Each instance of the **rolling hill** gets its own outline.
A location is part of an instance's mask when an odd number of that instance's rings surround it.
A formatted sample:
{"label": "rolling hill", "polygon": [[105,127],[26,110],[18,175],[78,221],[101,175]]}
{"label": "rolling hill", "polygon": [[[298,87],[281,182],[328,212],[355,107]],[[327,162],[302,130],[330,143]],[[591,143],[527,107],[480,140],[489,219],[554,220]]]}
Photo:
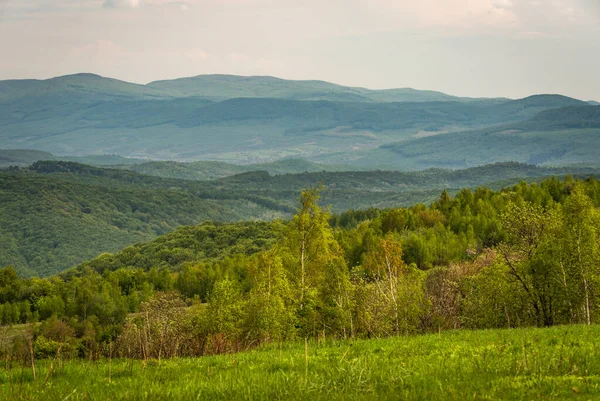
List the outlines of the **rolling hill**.
{"label": "rolling hill", "polygon": [[17,167],[25,167],[39,161],[67,161],[102,167],[107,166],[118,169],[129,170],[143,174],[166,178],[176,178],[194,180],[211,180],[251,171],[266,171],[273,175],[294,173],[328,171],[347,171],[353,168],[349,166],[324,164],[311,162],[301,159],[283,159],[268,163],[240,165],[215,161],[178,162],[174,161],[149,161],[145,159],[127,158],[115,155],[58,156],[47,152],[23,149],[0,149],[0,168]]}
{"label": "rolling hill", "polygon": [[47,152],[25,149],[0,149],[0,168],[12,166],[26,166],[32,164],[37,161],[44,160],[58,160],[52,153]]}
{"label": "rolling hill", "polygon": [[278,212],[244,198],[234,199],[217,199],[179,189],[125,182],[123,178],[120,185],[103,185],[88,175],[80,181],[63,179],[54,175],[22,171],[10,173],[0,173],[0,266],[13,265],[22,275],[51,275],[104,252],[114,252],[128,245],[149,240],[183,225],[197,224],[205,220],[224,221],[234,221],[246,219],[269,219],[282,215]]}
{"label": "rolling hill", "polygon": [[89,166],[73,162],[47,161],[34,163],[33,167],[0,172],[0,266],[13,265],[22,275],[48,275],[61,271],[104,252],[113,252],[135,243],[144,242],[184,225],[194,225],[207,220],[217,221],[264,220],[288,216],[295,210],[300,190],[322,183],[325,189],[322,194],[322,205],[331,205],[334,212],[373,207],[383,208],[433,202],[444,188],[452,193],[463,187],[476,187],[482,185],[496,189],[522,180],[535,181],[548,176],[573,174],[584,177],[600,175],[600,170],[591,168],[545,168],[513,163],[506,163],[455,171],[435,169],[412,173],[382,171],[348,172],[315,172],[296,174],[270,175],[267,171],[249,172],[210,181],[195,181],[149,176],[130,171]]}
{"label": "rolling hill", "polygon": [[57,156],[51,153],[47,152],[28,149],[0,149],[0,168],[5,168],[13,166],[24,167],[32,164],[38,161],[70,161],[93,165],[106,166],[114,166],[116,165],[125,167],[134,164],[139,164],[148,162],[148,160],[122,157],[117,155],[98,155],[74,156]]}
{"label": "rolling hill", "polygon": [[0,81],[0,101],[8,101],[42,98],[55,95],[57,99],[65,98],[70,94],[87,95],[97,99],[103,95],[106,99],[119,98],[167,98],[176,97],[176,94],[156,88],[126,82],[88,73],[77,74],[57,77],[45,80],[28,79],[22,80],[8,80]]}
{"label": "rolling hill", "polygon": [[327,171],[347,171],[351,169],[349,166],[327,165],[328,164],[314,163],[300,159],[282,159],[274,162],[258,164],[242,165],[237,165],[228,163],[212,161],[200,161],[187,163],[171,161],[154,161],[137,164],[121,165],[113,166],[116,168],[121,168],[137,172],[143,174],[168,178],[173,178],[193,180],[211,180],[221,178],[252,171],[265,171],[272,175]]}
{"label": "rolling hill", "polygon": [[386,144],[375,150],[355,153],[351,161],[346,154],[331,155],[326,159],[330,162],[352,164],[356,166],[372,166],[375,159],[380,165],[390,169],[417,170],[434,167],[465,168],[491,163],[511,161],[547,166],[556,166],[574,164],[598,164],[598,152],[600,148],[600,106],[570,106],[541,112],[526,121],[474,130],[411,139],[391,144]]}

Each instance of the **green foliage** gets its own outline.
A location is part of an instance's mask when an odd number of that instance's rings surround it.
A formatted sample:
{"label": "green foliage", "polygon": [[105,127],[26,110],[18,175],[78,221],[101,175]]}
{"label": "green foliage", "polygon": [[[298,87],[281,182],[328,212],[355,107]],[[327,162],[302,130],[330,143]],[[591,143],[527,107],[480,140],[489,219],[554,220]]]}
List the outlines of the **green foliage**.
{"label": "green foliage", "polygon": [[573,192],[565,202],[562,215],[562,220],[558,224],[558,228],[561,232],[559,246],[558,277],[562,284],[562,307],[568,311],[579,322],[590,324],[593,319],[592,313],[596,308],[598,298],[593,289],[597,287],[600,276],[600,256],[598,247],[600,223],[599,214],[592,201],[585,193],[585,188],[579,184],[573,188]]}
{"label": "green foliage", "polygon": [[426,301],[422,283],[423,277],[414,265],[407,266],[402,259],[403,254],[401,245],[393,235],[389,234],[368,249],[363,265],[367,281],[365,294],[361,294],[361,307],[367,309],[362,313],[357,313],[357,320],[363,324],[369,335],[375,336],[404,334],[417,331],[420,327],[419,321],[426,311]]}
{"label": "green foliage", "polygon": [[275,234],[271,223],[263,222],[220,223],[215,222],[206,222],[196,226],[185,226],[147,243],[132,245],[115,254],[104,254],[80,265],[76,270],[80,271],[87,266],[101,273],[110,270],[116,270],[122,267],[137,268],[149,271],[153,268],[172,270],[176,271],[185,267],[189,268],[198,263],[225,259],[229,256],[240,255],[251,255],[272,245],[275,238]]}
{"label": "green foliage", "polygon": [[256,261],[255,271],[256,276],[254,286],[250,292],[247,305],[246,330],[252,338],[256,338],[261,342],[280,341],[294,338],[296,333],[296,318],[294,313],[297,306],[288,277],[288,272],[284,269],[282,259],[275,251],[260,253]]}
{"label": "green foliage", "polygon": [[512,276],[510,269],[504,264],[496,260],[492,258],[469,267],[474,270],[464,278],[454,282],[457,288],[465,295],[461,307],[461,323],[465,326],[471,328],[478,328],[517,327],[526,325],[535,319],[528,307],[529,302],[528,295],[520,283],[515,280],[507,279]]}
{"label": "green foliage", "polygon": [[[300,202],[301,206],[283,231],[278,250],[283,255],[283,262],[297,291],[299,323],[301,331],[305,335],[331,331],[339,333],[348,329],[346,320],[349,291],[349,278],[342,252],[328,223],[330,216],[318,206],[319,188],[302,191]],[[332,327],[334,322],[340,326]]]}
{"label": "green foliage", "polygon": [[210,295],[209,300],[207,314],[207,318],[209,333],[214,334],[221,334],[232,335],[234,338],[240,335],[241,329],[240,321],[242,323],[245,310],[242,295],[237,283],[226,277],[216,283]]}
{"label": "green foliage", "polygon": [[[547,175],[571,172],[580,175],[592,175],[597,171],[589,168],[549,169],[511,163],[500,164],[459,171],[434,170],[412,173],[375,171],[355,172],[319,172],[270,176],[265,172],[253,172],[208,182],[203,182],[147,176],[128,171],[96,167],[61,161],[41,161],[28,168],[0,174],[0,200],[2,200],[0,226],[0,265],[13,265],[24,275],[51,275],[104,252],[112,252],[134,243],[146,241],[183,225],[196,224],[204,220],[227,221],[246,219],[274,219],[292,214],[298,191],[324,182],[321,204],[331,204],[334,211],[340,212],[350,208],[395,207],[436,200],[442,188],[474,187],[502,177],[504,184],[518,182],[522,176],[535,181]],[[333,224],[355,224],[362,219],[370,217],[369,212],[353,212],[346,215],[356,221],[332,220]],[[487,245],[499,239],[493,237],[498,230],[493,221],[486,219]],[[433,254],[420,258],[419,266],[434,264],[438,255]],[[190,259],[185,254],[188,250],[180,249],[177,258]],[[449,243],[446,249],[451,252],[456,248]],[[385,224],[394,224],[391,216]],[[411,249],[405,248],[407,256]],[[450,189],[448,194],[457,192]]]}
{"label": "green foliage", "polygon": [[264,217],[265,207],[242,200],[220,201],[209,199],[177,189],[147,187],[132,182],[116,187],[73,182],[39,174],[0,174],[0,242],[0,266],[12,265],[22,274],[48,276],[70,267],[104,252],[114,252],[128,245],[149,240],[183,225],[197,224],[205,220],[237,220],[247,217]]}

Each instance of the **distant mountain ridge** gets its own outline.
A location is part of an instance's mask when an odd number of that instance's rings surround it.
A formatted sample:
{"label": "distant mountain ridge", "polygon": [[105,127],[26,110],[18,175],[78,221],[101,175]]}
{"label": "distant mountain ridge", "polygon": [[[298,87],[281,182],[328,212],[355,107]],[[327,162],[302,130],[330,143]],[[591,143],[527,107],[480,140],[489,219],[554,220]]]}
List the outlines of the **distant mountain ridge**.
{"label": "distant mountain ridge", "polygon": [[[414,102],[449,101],[472,101],[481,99],[455,96],[436,91],[405,88],[375,90],[359,87],[349,87],[319,80],[289,80],[268,76],[244,76],[215,74],[156,81],[144,85],[132,83],[89,73],[80,73],[42,80],[30,79],[0,81],[0,99],[31,96],[46,92],[66,91],[128,97],[142,96],[151,99],[191,97],[199,97],[218,101],[227,99],[244,97],[257,98],[280,98],[294,100],[323,100],[353,102]],[[502,98],[489,100],[506,101]]]}
{"label": "distant mountain ridge", "polygon": [[435,91],[406,88],[375,90],[358,87],[349,87],[318,80],[289,80],[268,76],[248,76],[224,75],[214,74],[169,80],[155,81],[148,84],[149,87],[179,93],[183,96],[189,96],[204,97],[219,100],[231,98],[280,98],[294,100],[322,100],[352,102],[420,102],[443,101],[470,101],[476,99],[458,97]]}
{"label": "distant mountain ridge", "polygon": [[69,75],[42,80],[31,79],[17,80],[8,80],[0,81],[0,101],[17,98],[46,95],[50,93],[70,92],[97,95],[107,95],[119,97],[136,97],[140,96],[152,98],[165,98],[176,97],[176,94],[143,85],[131,83],[115,79],[103,77],[95,74],[85,73]]}
{"label": "distant mountain ridge", "polygon": [[[548,122],[532,119],[537,113],[552,109],[590,106],[586,102],[559,95],[537,95],[518,100],[460,98],[438,92],[407,89],[374,90],[347,87],[322,81],[293,81],[270,77],[244,77],[224,75],[209,75],[155,82],[145,85],[133,84],[92,74],[77,74],[45,80],[20,80],[0,81],[0,143],[6,149],[31,149],[50,152],[58,156],[76,156],[112,154],[129,158],[184,161],[212,160],[238,164],[253,164],[269,162],[285,158],[306,159],[326,164],[349,165],[371,168],[379,166],[382,160],[375,158],[366,162],[363,155],[382,146],[424,138],[444,134],[485,129],[522,123],[544,127]],[[391,161],[389,167],[406,166],[405,162]],[[517,159],[523,161],[537,160],[528,156]],[[395,152],[396,157],[405,157],[404,153]],[[454,166],[454,162],[435,166]],[[570,126],[580,127],[575,120]],[[589,162],[575,158],[575,162]]]}
{"label": "distant mountain ridge", "polygon": [[[221,100],[244,97],[257,98],[281,98],[295,100],[324,100],[350,102],[390,102],[485,101],[501,103],[512,99],[499,97],[495,98],[460,97],[433,90],[420,90],[407,87],[384,89],[370,89],[362,87],[351,87],[320,80],[292,80],[269,76],[244,76],[224,74],[209,74],[153,81],[144,85],[102,76],[92,73],[77,73],[46,79],[18,79],[0,80],[0,101],[10,98],[31,96],[46,92],[66,91],[128,97],[142,96],[151,99],[190,97],[198,97],[215,100]],[[589,100],[588,104],[599,105],[597,101]]]}

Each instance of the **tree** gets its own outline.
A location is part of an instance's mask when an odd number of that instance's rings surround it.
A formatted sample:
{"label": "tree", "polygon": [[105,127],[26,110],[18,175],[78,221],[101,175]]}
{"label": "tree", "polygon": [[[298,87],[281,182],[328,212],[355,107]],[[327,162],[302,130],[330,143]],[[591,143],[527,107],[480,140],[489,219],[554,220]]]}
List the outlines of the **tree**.
{"label": "tree", "polygon": [[186,305],[181,299],[179,294],[173,292],[169,293],[159,293],[154,297],[141,305],[139,315],[125,321],[123,333],[118,337],[117,348],[120,353],[129,357],[136,356],[144,359],[153,358],[168,358],[181,356],[185,349],[185,345],[189,342],[190,328],[189,316],[186,309]]}
{"label": "tree", "polygon": [[550,213],[528,202],[524,202],[520,204],[510,203],[502,216],[503,226],[508,235],[508,241],[499,246],[499,251],[508,267],[510,276],[517,280],[525,291],[536,315],[538,325],[551,326],[554,322],[554,315],[553,310],[555,299],[556,268],[552,260],[544,256],[544,245],[549,243],[552,239],[548,235],[552,217]]}
{"label": "tree", "polygon": [[202,284],[198,276],[199,274],[199,269],[196,267],[188,266],[184,266],[179,273],[175,282],[175,288],[185,296],[188,298],[192,298],[196,295],[201,295],[203,289]]}
{"label": "tree", "polygon": [[210,295],[206,312],[204,326],[208,333],[213,336],[213,349],[218,352],[229,348],[234,343],[236,351],[239,346],[239,341],[242,330],[242,323],[245,319],[246,306],[236,282],[227,277],[216,282],[212,292]]}
{"label": "tree", "polygon": [[283,226],[281,239],[277,247],[294,288],[297,293],[299,323],[305,335],[318,330],[342,332],[349,328],[350,321],[339,322],[330,320],[333,314],[338,319],[350,318],[348,314],[343,313],[349,300],[349,274],[343,255],[343,251],[335,239],[329,223],[330,215],[318,206],[320,187],[302,191],[300,200],[301,206],[288,224]]}
{"label": "tree", "polygon": [[8,302],[15,299],[19,291],[20,284],[19,278],[16,271],[12,266],[7,266],[9,267],[0,268],[0,303],[4,302]]}
{"label": "tree", "polygon": [[519,282],[510,278],[510,270],[502,258],[498,258],[495,252],[487,249],[482,255],[471,261],[451,266],[448,270],[453,284],[450,288],[451,294],[453,291],[457,295],[460,314],[460,323],[466,327],[473,328],[506,328],[537,324],[536,315],[533,320],[528,296]]}
{"label": "tree", "polygon": [[[562,215],[561,236],[561,265],[565,290],[569,292],[569,304],[572,308],[582,310],[583,320],[588,325],[592,323],[592,314],[595,304],[593,295],[599,276],[599,265],[598,232],[596,214],[592,201],[584,192],[580,185],[576,185],[572,193],[565,202]],[[568,291],[571,286],[575,286],[574,291]],[[570,312],[576,313],[575,309]],[[581,306],[576,307],[577,303]]]}
{"label": "tree", "polygon": [[368,274],[376,292],[372,297],[381,299],[388,309],[386,318],[391,324],[391,333],[398,334],[414,331],[418,323],[419,316],[424,313],[425,299],[422,283],[422,278],[416,268],[407,267],[402,258],[402,248],[400,243],[394,239],[393,234],[389,234],[367,253],[363,266]]}
{"label": "tree", "polygon": [[289,282],[280,257],[273,250],[259,254],[254,263],[256,272],[255,284],[250,292],[247,305],[246,330],[250,338],[256,338],[262,341],[282,340],[293,337],[295,320],[294,315],[295,302],[293,298]]}

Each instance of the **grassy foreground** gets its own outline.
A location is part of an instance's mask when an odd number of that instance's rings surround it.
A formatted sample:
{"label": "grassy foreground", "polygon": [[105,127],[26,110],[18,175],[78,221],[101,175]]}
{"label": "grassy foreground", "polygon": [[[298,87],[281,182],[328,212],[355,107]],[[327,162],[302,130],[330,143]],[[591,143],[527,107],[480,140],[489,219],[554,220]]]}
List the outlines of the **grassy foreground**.
{"label": "grassy foreground", "polygon": [[10,371],[4,363],[0,370],[0,400],[149,400],[314,399],[355,399],[462,400],[488,399],[545,400],[600,399],[600,326],[566,326],[547,329],[528,329],[444,332],[433,335],[357,341],[315,342],[275,345],[244,353],[189,359],[166,360],[149,362],[122,360],[93,362],[85,361],[59,362],[41,361],[36,364],[38,380],[34,380],[31,368],[13,367]]}

